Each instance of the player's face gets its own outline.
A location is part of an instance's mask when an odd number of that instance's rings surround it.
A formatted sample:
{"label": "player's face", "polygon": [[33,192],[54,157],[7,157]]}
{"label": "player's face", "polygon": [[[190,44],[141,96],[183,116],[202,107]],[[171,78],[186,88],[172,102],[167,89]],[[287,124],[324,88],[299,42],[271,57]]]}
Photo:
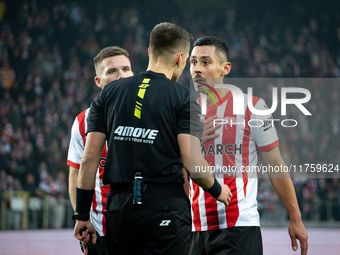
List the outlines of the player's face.
{"label": "player's face", "polygon": [[195,46],[191,52],[190,61],[190,71],[195,87],[200,87],[200,82],[207,83],[206,78],[221,78],[225,75],[223,71],[224,71],[224,65],[220,63],[220,57],[216,53],[216,46]]}
{"label": "player's face", "polygon": [[133,76],[133,72],[131,70],[131,65],[129,60],[126,56],[122,55],[118,55],[118,56],[109,57],[104,59],[99,65],[98,72],[98,74],[95,79],[96,83],[99,87],[103,87],[107,84],[115,80],[122,78]]}

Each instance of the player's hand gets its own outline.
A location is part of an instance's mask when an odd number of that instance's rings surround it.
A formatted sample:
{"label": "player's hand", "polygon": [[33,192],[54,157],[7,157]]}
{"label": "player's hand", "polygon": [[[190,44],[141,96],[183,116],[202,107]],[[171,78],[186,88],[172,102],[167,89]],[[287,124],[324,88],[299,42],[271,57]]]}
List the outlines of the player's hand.
{"label": "player's hand", "polygon": [[214,120],[218,119],[218,115],[215,115],[205,120],[204,125],[204,127],[201,139],[201,146],[208,142],[217,138],[218,136],[219,138],[219,134],[211,134],[213,133],[219,128],[223,125],[221,124],[217,124],[217,122],[215,123],[216,125],[214,126]]}
{"label": "player's hand", "polygon": [[220,183],[222,190],[220,196],[216,198],[219,201],[225,204],[225,208],[227,208],[229,204],[232,197],[232,194],[229,187],[227,185],[223,184]]}
{"label": "player's hand", "polygon": [[90,241],[90,238],[93,244],[95,244],[97,239],[96,232],[96,231],[93,225],[90,220],[85,221],[77,220],[74,229],[74,237],[80,241],[82,241],[83,242],[84,250],[85,255],[87,255],[88,250],[87,247],[88,241]]}
{"label": "player's hand", "polygon": [[308,235],[306,230],[303,224],[301,219],[297,220],[291,220],[288,230],[290,238],[291,238],[292,248],[295,252],[298,248],[297,239],[299,240],[301,249],[301,255],[305,255],[307,254],[308,246]]}

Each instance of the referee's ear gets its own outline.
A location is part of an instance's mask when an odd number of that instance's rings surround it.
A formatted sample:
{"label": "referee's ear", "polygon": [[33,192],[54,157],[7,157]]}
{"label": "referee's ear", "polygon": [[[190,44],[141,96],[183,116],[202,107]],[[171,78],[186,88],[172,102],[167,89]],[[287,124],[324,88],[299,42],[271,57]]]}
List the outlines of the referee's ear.
{"label": "referee's ear", "polygon": [[177,56],[176,63],[179,67],[180,64],[183,60],[183,52],[179,52]]}

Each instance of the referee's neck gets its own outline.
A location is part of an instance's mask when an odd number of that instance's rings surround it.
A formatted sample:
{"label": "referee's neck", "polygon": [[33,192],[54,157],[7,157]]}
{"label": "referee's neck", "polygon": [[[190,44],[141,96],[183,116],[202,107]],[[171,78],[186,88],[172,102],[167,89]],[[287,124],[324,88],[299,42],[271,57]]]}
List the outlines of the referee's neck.
{"label": "referee's neck", "polygon": [[152,71],[158,73],[163,73],[167,78],[171,80],[173,76],[175,68],[176,67],[170,67],[164,63],[160,63],[160,62],[154,64],[150,63],[147,69],[147,71]]}

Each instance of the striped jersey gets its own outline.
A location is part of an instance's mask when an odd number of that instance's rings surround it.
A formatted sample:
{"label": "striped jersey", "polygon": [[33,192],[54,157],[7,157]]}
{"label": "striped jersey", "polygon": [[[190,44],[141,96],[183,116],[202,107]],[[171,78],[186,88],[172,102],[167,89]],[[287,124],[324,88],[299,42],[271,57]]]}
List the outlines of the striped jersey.
{"label": "striped jersey", "polygon": [[[224,204],[216,201],[212,196],[190,180],[190,188],[189,195],[191,203],[192,223],[192,231],[203,231],[228,228],[238,226],[260,226],[259,214],[257,208],[257,188],[258,184],[256,172],[239,171],[241,170],[254,169],[258,166],[258,151],[267,151],[279,145],[277,134],[273,123],[273,119],[271,115],[258,115],[251,113],[247,105],[247,95],[244,93],[245,110],[244,114],[233,115],[233,97],[230,91],[222,98],[222,104],[207,106],[207,114],[201,117],[202,120],[207,119],[212,116],[218,115],[218,122],[224,125],[214,132],[219,133],[219,137],[203,145],[201,148],[204,157],[210,166],[214,166],[215,176],[218,182],[228,185],[232,193],[232,198],[226,210]],[[258,110],[267,110],[268,108],[263,99],[252,96],[254,108]]]}
{"label": "striped jersey", "polygon": [[[110,190],[110,186],[103,186],[103,177],[106,158],[107,150],[107,146],[106,143],[101,156],[96,175],[95,188],[95,192],[92,201],[91,211],[90,214],[91,220],[96,230],[100,236],[104,236],[106,228],[106,216],[105,212],[106,208],[106,202],[108,193]],[[89,112],[89,108],[76,117],[72,127],[70,144],[68,153],[67,164],[68,165],[78,169],[80,168],[81,159],[84,151],[86,138],[87,124],[87,117]]]}

